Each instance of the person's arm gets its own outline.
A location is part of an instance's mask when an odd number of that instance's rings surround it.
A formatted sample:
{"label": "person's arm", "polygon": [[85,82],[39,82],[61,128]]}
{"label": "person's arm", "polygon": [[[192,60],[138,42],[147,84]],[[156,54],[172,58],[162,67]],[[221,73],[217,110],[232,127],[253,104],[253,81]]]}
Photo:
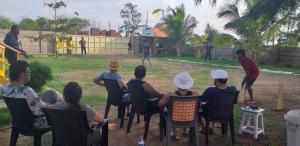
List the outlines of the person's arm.
{"label": "person's arm", "polygon": [[104,118],[101,114],[96,112],[94,117],[93,122],[102,123],[104,122]]}
{"label": "person's arm", "polygon": [[102,73],[96,77],[93,81],[94,83],[100,86],[104,86],[104,82],[102,81],[103,75],[103,73]]}
{"label": "person's arm", "polygon": [[157,98],[162,98],[164,95],[159,92],[152,87],[151,85],[146,82],[143,84],[143,86],[145,90],[148,94]]}
{"label": "person's arm", "polygon": [[123,80],[119,80],[118,83],[118,84],[120,88],[120,89],[127,90],[128,88],[126,84],[125,84]]}
{"label": "person's arm", "polygon": [[166,106],[169,100],[169,97],[174,95],[176,94],[170,92],[166,94],[159,100],[159,107],[163,107]]}

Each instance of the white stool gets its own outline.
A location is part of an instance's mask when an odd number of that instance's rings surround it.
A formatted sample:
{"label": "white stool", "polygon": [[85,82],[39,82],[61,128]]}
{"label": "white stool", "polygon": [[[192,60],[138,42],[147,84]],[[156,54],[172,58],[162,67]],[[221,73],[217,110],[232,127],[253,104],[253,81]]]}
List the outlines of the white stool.
{"label": "white stool", "polygon": [[[261,113],[265,110],[260,108],[256,109],[252,109],[249,107],[244,107],[240,108],[243,110],[243,115],[242,120],[240,124],[239,134],[242,134],[243,132],[253,134],[255,139],[257,139],[259,134],[265,134],[264,128],[263,113]],[[253,116],[254,122],[251,122],[251,119]]]}

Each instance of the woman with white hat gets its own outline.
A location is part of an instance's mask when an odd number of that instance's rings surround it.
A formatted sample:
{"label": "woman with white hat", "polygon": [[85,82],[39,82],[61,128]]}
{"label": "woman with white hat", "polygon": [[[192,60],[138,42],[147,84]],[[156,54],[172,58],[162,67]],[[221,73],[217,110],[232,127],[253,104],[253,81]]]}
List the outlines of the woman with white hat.
{"label": "woman with white hat", "polygon": [[[170,95],[171,96],[194,96],[198,95],[198,93],[190,90],[190,89],[193,85],[194,82],[192,77],[191,76],[188,72],[181,72],[176,75],[175,74],[174,81],[175,86],[176,84],[177,90],[174,92],[170,92],[168,93],[160,99],[159,104],[160,107],[164,107],[168,103]],[[177,140],[180,138],[177,136],[177,132],[175,127],[173,130],[173,134],[172,134],[171,138],[175,140]],[[184,129],[184,133],[182,134],[186,134],[186,129]]]}

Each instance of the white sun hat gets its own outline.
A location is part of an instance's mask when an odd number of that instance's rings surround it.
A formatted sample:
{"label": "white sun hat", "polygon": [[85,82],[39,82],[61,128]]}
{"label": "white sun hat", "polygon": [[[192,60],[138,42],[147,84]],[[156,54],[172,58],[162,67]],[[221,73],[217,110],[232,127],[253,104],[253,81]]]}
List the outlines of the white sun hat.
{"label": "white sun hat", "polygon": [[212,70],[211,73],[211,78],[214,79],[228,79],[228,75],[226,71],[224,70]]}
{"label": "white sun hat", "polygon": [[194,82],[192,77],[191,76],[188,72],[181,72],[177,74],[174,78],[174,82],[176,86],[177,87],[181,89],[190,89],[193,85]]}

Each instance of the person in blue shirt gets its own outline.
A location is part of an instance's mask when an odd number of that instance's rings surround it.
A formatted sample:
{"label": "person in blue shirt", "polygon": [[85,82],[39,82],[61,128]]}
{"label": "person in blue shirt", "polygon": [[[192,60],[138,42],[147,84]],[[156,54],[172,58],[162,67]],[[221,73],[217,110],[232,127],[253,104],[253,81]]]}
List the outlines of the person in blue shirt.
{"label": "person in blue shirt", "polygon": [[[213,80],[215,86],[214,87],[210,87],[205,90],[202,95],[204,97],[201,100],[202,104],[203,103],[207,102],[210,95],[213,94],[225,92],[230,92],[237,91],[236,87],[234,86],[229,86],[227,85],[228,77],[228,73],[224,70],[212,70],[211,73],[211,77]],[[205,116],[207,110],[203,108],[202,108],[203,112],[200,114],[204,114]],[[203,130],[204,126],[204,125],[202,121],[200,121],[200,123]],[[212,125],[208,125],[210,126],[210,132],[212,132]],[[201,106],[203,107],[205,106]]]}
{"label": "person in blue shirt", "polygon": [[[10,32],[7,33],[5,37],[4,42],[6,45],[10,46],[19,51],[24,55],[26,56],[26,52],[23,50],[21,48],[19,44],[18,38],[19,30],[18,26],[16,25],[12,25]],[[12,64],[16,62],[17,60],[17,56],[16,52],[15,52],[11,50],[6,48],[5,52],[5,56],[10,64]]]}
{"label": "person in blue shirt", "polygon": [[143,61],[143,65],[145,65],[144,61],[145,61],[146,58],[151,66],[152,68],[152,64],[150,60],[151,52],[151,48],[149,43],[145,41],[143,47],[143,53],[144,55],[142,63]]}
{"label": "person in blue shirt", "polygon": [[206,102],[208,97],[211,94],[209,93],[213,93],[228,92],[237,91],[236,87],[234,86],[227,86],[228,76],[227,72],[224,70],[212,70],[211,73],[211,77],[213,80],[215,86],[214,87],[210,87],[205,90],[202,95],[203,96],[202,101],[202,102]]}

